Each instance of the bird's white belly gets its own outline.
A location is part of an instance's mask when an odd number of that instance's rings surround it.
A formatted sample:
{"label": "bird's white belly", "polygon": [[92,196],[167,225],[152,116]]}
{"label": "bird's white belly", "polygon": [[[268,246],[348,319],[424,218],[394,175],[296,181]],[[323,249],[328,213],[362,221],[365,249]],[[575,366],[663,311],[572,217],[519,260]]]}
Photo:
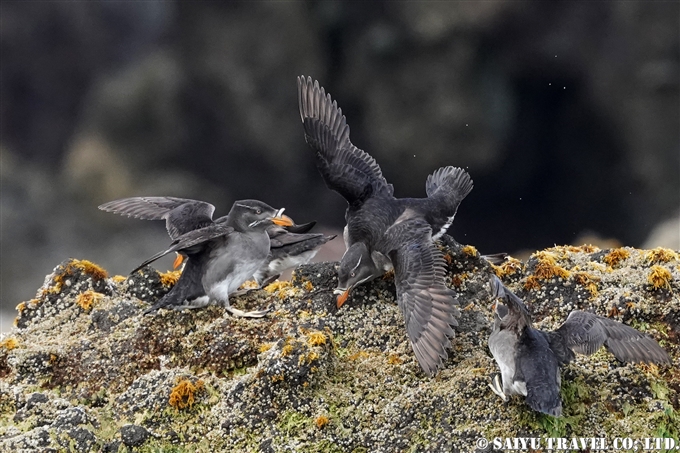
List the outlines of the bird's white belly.
{"label": "bird's white belly", "polygon": [[500,369],[503,383],[503,390],[506,395],[516,394],[527,395],[526,386],[524,382],[514,381],[514,378],[516,370],[515,355],[517,344],[517,337],[512,333],[505,330],[501,330],[490,337],[489,342],[489,347]]}
{"label": "bird's white belly", "polygon": [[228,301],[228,295],[235,291],[246,281],[253,276],[259,267],[249,266],[239,266],[225,279],[220,281],[212,286],[209,291],[209,296],[213,299],[224,301]]}
{"label": "bird's white belly", "polygon": [[[204,280],[204,288],[211,299],[219,300],[224,302],[228,301],[228,295],[238,289],[246,280],[250,279],[265,262],[269,253],[269,241],[263,241],[259,247],[253,247],[249,237],[245,236],[244,240],[232,242],[226,251],[215,257],[206,273]],[[243,260],[234,260],[239,256],[243,256]],[[206,279],[212,283],[206,285]]]}

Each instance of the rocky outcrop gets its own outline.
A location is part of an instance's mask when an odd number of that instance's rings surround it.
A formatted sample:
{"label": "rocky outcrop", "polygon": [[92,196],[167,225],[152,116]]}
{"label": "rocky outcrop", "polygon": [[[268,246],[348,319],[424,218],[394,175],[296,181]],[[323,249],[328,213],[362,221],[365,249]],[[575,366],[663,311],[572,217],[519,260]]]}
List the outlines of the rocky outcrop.
{"label": "rocky outcrop", "polygon": [[[556,247],[535,253],[525,264],[511,258],[498,268],[486,263],[472,246],[463,247],[444,236],[449,285],[458,292],[462,312],[448,361],[435,378],[428,378],[418,366],[407,339],[401,315],[395,303],[391,275],[355,290],[346,305],[338,311],[332,291],[336,283],[335,263],[310,264],[298,268],[290,282],[277,282],[231,302],[243,309],[273,308],[271,315],[259,320],[232,318],[220,307],[142,315],[142,311],[164,294],[177,281],[178,273],[160,273],[148,266],[129,278],[110,275],[89,261],[68,260],[57,266],[33,299],[19,305],[15,329],[0,342],[0,451],[154,451],[172,445],[173,451],[339,451],[473,451],[479,437],[675,437],[680,436],[680,296],[680,254],[669,250],[599,249],[591,246]],[[592,310],[630,325],[653,336],[672,355],[672,366],[621,364],[604,350],[569,364],[562,372],[563,419],[533,413],[518,397],[505,404],[486,385],[497,368],[486,346],[491,316],[487,282],[493,272],[528,303],[539,328],[558,327],[572,309]]]}

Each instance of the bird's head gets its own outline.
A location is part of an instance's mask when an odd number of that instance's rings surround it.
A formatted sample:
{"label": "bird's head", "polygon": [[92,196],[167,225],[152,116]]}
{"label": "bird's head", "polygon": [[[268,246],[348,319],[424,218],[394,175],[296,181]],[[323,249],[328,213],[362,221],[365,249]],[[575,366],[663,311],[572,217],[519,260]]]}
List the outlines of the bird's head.
{"label": "bird's head", "polygon": [[291,226],[295,224],[290,217],[283,215],[284,208],[276,209],[263,202],[256,200],[241,200],[234,203],[228,217],[232,225],[239,231],[265,231],[273,225],[286,226]]}
{"label": "bird's head", "polygon": [[344,304],[348,297],[350,292],[354,287],[364,283],[382,275],[382,271],[378,269],[372,259],[367,247],[364,243],[355,243],[347,249],[340,262],[338,270],[338,285],[333,293],[338,294],[337,303],[338,308]]}

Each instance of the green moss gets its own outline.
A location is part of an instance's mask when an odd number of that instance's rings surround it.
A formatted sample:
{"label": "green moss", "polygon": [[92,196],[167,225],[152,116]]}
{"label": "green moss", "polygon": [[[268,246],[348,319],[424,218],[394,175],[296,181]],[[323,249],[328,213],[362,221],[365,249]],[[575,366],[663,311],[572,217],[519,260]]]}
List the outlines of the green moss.
{"label": "green moss", "polygon": [[288,436],[294,436],[299,433],[307,430],[312,426],[314,422],[312,418],[308,417],[301,413],[293,410],[289,410],[284,412],[279,418],[280,420],[277,424],[277,428],[284,434]]}

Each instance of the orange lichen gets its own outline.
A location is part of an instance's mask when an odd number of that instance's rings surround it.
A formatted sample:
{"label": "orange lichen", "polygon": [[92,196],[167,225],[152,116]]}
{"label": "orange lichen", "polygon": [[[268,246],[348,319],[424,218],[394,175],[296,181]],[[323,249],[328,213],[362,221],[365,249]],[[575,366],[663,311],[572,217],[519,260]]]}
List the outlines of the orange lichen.
{"label": "orange lichen", "polygon": [[361,351],[357,352],[348,356],[348,360],[354,361],[355,360],[362,359],[370,357],[370,354],[364,351]]}
{"label": "orange lichen", "polygon": [[269,351],[273,346],[275,344],[271,343],[264,343],[259,346],[259,352],[262,353]]}
{"label": "orange lichen", "polygon": [[170,271],[163,273],[157,271],[160,279],[161,283],[166,286],[174,286],[180,278],[182,272],[180,269],[175,271]]}
{"label": "orange lichen", "polygon": [[539,281],[537,277],[532,275],[527,277],[523,285],[525,290],[540,289],[541,286]]}
{"label": "orange lichen", "polygon": [[624,248],[617,248],[612,250],[605,256],[604,256],[603,260],[608,266],[615,267],[623,261],[630,257],[630,252]]}
{"label": "orange lichen", "polygon": [[120,275],[116,275],[111,278],[113,282],[118,283],[119,283],[123,282],[127,280],[127,277],[125,276]]}
{"label": "orange lichen", "polygon": [[315,419],[315,423],[318,429],[321,429],[327,425],[330,421],[327,416],[321,415]]}
{"label": "orange lichen", "polygon": [[463,284],[464,280],[468,277],[468,273],[463,273],[461,274],[457,274],[452,276],[451,281],[453,285],[457,288],[458,288]]}
{"label": "orange lichen", "polygon": [[252,280],[246,280],[240,287],[240,289],[257,289],[260,287],[259,286],[256,281]]}
{"label": "orange lichen", "polygon": [[291,354],[293,350],[294,349],[292,345],[288,344],[287,344],[285,345],[284,345],[281,352],[281,356],[284,357],[285,357]]}
{"label": "orange lichen", "polygon": [[203,380],[198,380],[194,383],[187,379],[179,379],[176,385],[171,391],[168,404],[176,409],[183,409],[187,407],[191,407],[195,401],[195,394],[202,390],[204,386]]}
{"label": "orange lichen", "polygon": [[476,248],[472,245],[468,245],[462,248],[463,255],[464,253],[466,256],[473,257],[477,256],[478,252]]}
{"label": "orange lichen", "polygon": [[[16,310],[21,314],[27,307],[27,302],[21,302],[16,306]],[[37,299],[32,299],[35,301],[37,301]]]}
{"label": "orange lichen", "polygon": [[403,363],[403,360],[399,355],[395,354],[390,354],[387,360],[390,365],[398,365]]}
{"label": "orange lichen", "polygon": [[289,288],[293,285],[290,282],[286,281],[276,281],[263,288],[266,292],[271,294],[280,290]]}
{"label": "orange lichen", "polygon": [[283,381],[284,379],[284,374],[282,373],[280,374],[278,374],[271,376],[271,380],[272,382],[276,382]]}
{"label": "orange lichen", "polygon": [[108,277],[107,271],[98,265],[90,261],[86,260],[72,260],[67,266],[66,272],[72,275],[73,271],[69,267],[74,267],[80,270],[84,273],[90,276],[95,279],[104,279]]}
{"label": "orange lichen", "polygon": [[607,316],[611,318],[617,316],[621,313],[616,305],[612,305],[608,311]]}
{"label": "orange lichen", "polygon": [[308,334],[308,344],[311,346],[318,346],[325,345],[327,341],[327,337],[326,336],[323,332],[318,331],[314,331],[309,333]]}
{"label": "orange lichen", "polygon": [[585,287],[590,293],[592,297],[596,297],[598,294],[597,284],[596,282],[600,280],[598,277],[592,275],[585,272],[576,272],[573,274],[575,282]]}
{"label": "orange lichen", "polygon": [[671,289],[670,283],[672,279],[672,275],[669,270],[659,265],[655,265],[651,267],[651,271],[647,277],[648,281],[652,286],[655,291],[661,288]]}
{"label": "orange lichen", "polygon": [[517,259],[512,257],[508,257],[502,264],[498,265],[492,265],[492,267],[499,278],[506,276],[512,275],[516,273],[521,272],[523,267],[521,261]]}
{"label": "orange lichen", "polygon": [[9,351],[14,349],[18,346],[19,342],[16,338],[10,337],[0,342],[0,348],[3,348]]}
{"label": "orange lichen", "polygon": [[537,261],[534,271],[534,275],[538,278],[544,280],[550,279],[554,277],[558,277],[566,280],[570,276],[570,272],[556,264],[557,260],[555,254],[551,252],[542,251],[535,254]]}
{"label": "orange lichen", "polygon": [[319,356],[316,352],[312,351],[311,351],[307,354],[301,354],[298,360],[298,366],[304,365],[305,363],[307,364],[311,364],[311,363],[319,358]]}
{"label": "orange lichen", "polygon": [[666,248],[658,247],[657,248],[650,250],[646,253],[645,260],[652,263],[665,263],[674,260],[678,260],[678,254],[672,250]]}
{"label": "orange lichen", "polygon": [[308,292],[311,292],[314,288],[313,284],[309,281],[307,280],[302,283],[302,288]]}
{"label": "orange lichen", "polygon": [[80,306],[83,310],[87,311],[91,309],[95,303],[101,300],[104,296],[103,294],[90,290],[81,293],[76,297],[75,303]]}
{"label": "orange lichen", "polygon": [[453,260],[452,256],[448,253],[444,253],[446,254],[443,254],[443,257],[447,263],[448,265],[452,264]]}
{"label": "orange lichen", "polygon": [[565,247],[566,251],[574,253],[580,253],[578,252],[588,253],[592,253],[597,251],[600,250],[599,247],[595,246],[591,244],[583,244],[580,246],[567,246]]}

